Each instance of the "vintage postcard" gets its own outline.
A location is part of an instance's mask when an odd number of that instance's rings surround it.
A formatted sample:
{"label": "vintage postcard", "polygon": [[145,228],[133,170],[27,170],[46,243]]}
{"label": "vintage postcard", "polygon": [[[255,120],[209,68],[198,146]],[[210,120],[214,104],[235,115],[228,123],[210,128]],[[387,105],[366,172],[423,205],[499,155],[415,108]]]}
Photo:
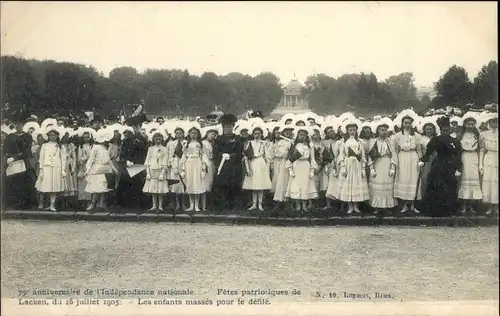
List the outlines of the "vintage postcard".
{"label": "vintage postcard", "polygon": [[497,2],[370,2],[366,1],[304,2],[63,2],[1,1],[1,316],[37,315],[275,315],[376,316],[389,315],[490,316],[499,314],[498,181],[498,46]]}

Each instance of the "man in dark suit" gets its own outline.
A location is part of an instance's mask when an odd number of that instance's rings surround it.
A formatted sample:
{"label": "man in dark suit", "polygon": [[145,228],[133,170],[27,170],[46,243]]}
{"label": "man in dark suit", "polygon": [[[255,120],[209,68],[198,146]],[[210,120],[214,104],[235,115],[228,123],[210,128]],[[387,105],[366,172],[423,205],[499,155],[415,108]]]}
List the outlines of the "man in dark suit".
{"label": "man in dark suit", "polygon": [[234,134],[233,130],[237,119],[235,115],[231,114],[225,114],[220,117],[219,122],[223,128],[223,134],[216,139],[214,145],[214,160],[216,168],[216,173],[214,181],[214,191],[217,192],[217,208],[219,211],[226,210],[232,210],[242,207],[241,198],[242,175],[243,141],[239,135]]}

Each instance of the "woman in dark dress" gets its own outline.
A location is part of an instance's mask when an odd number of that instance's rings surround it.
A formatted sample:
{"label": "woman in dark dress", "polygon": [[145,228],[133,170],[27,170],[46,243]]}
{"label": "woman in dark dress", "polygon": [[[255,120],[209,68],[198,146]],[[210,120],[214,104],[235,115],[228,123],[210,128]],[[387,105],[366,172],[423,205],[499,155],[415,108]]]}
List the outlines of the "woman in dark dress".
{"label": "woman in dark dress", "polygon": [[126,170],[126,166],[136,164],[143,165],[147,154],[148,146],[147,138],[145,139],[138,134],[134,134],[128,131],[127,131],[121,145],[118,164],[120,172],[120,176],[117,193],[118,205],[123,208],[135,208],[144,209],[150,205],[142,191],[146,176],[146,170],[131,178]]}
{"label": "woman in dark dress", "polygon": [[10,164],[14,163],[20,160],[24,161],[26,171],[6,176],[5,169],[3,171],[5,179],[3,184],[4,190],[6,207],[11,209],[22,210],[28,209],[36,203],[36,193],[34,188],[35,178],[34,167],[31,160],[32,154],[31,148],[33,140],[31,135],[23,131],[24,121],[26,114],[20,110],[18,113],[13,114],[12,118],[15,125],[15,131],[6,137],[3,148],[4,162],[4,169]]}
{"label": "woman in dark dress", "polygon": [[432,163],[430,171],[427,178],[427,185],[425,197],[423,204],[425,213],[434,217],[449,216],[457,212],[458,205],[457,201],[458,187],[458,178],[461,174],[462,163],[461,158],[462,148],[459,140],[450,136],[450,121],[448,117],[442,117],[436,121],[441,131],[441,135],[433,137],[427,145],[426,151],[420,161],[419,166],[423,166],[424,162],[428,160],[433,153],[437,153]]}

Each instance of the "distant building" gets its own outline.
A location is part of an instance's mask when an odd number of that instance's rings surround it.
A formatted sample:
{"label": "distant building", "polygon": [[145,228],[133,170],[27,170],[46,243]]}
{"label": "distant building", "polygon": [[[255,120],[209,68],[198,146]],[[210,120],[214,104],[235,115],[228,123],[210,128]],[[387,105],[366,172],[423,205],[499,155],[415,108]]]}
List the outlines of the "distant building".
{"label": "distant building", "polygon": [[278,105],[269,116],[274,117],[282,116],[288,113],[297,114],[308,112],[310,111],[308,101],[306,96],[301,93],[303,86],[298,80],[294,78],[285,86],[284,91],[284,95]]}

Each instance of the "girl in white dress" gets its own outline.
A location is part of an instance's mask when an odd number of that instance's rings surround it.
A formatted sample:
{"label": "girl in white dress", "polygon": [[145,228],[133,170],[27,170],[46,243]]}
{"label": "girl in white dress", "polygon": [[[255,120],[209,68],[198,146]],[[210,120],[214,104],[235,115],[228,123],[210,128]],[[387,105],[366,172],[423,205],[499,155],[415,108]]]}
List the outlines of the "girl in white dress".
{"label": "girl in white dress", "polygon": [[368,164],[371,178],[369,182],[370,196],[370,204],[376,214],[383,209],[389,209],[396,206],[396,201],[394,197],[394,176],[396,172],[397,163],[396,156],[388,137],[388,131],[393,122],[389,119],[382,119],[375,124],[376,137],[370,141],[368,155]]}
{"label": "girl in white dress", "polygon": [[[326,194],[327,202],[327,207],[331,209],[331,204],[332,200],[338,200],[339,188],[339,165],[340,149],[344,141],[344,136],[342,132],[341,127],[339,127],[331,145],[332,155],[333,153],[333,159],[329,166],[329,181],[327,190]],[[340,202],[341,206],[340,212],[341,212],[348,207],[342,202]]]}
{"label": "girl in white dress", "polygon": [[252,191],[252,203],[248,211],[257,210],[264,211],[263,205],[264,191],[271,189],[272,186],[265,157],[265,151],[266,143],[263,136],[263,128],[258,126],[254,126],[251,131],[251,139],[247,143],[244,149],[244,154],[245,176],[243,182],[242,189]]}
{"label": "girl in white dress", "polygon": [[183,152],[187,142],[184,138],[184,131],[182,127],[176,127],[174,131],[174,139],[167,143],[168,162],[167,165],[168,176],[167,179],[176,181],[177,183],[170,185],[170,191],[174,196],[176,205],[175,210],[178,211],[184,208],[184,188],[182,183],[179,178],[180,168],[180,161],[183,155]]}
{"label": "girl in white dress", "polygon": [[[66,164],[66,156],[63,151],[59,142],[59,136],[60,132],[56,126],[48,126],[43,135],[49,141],[43,144],[40,151],[39,165],[40,167],[39,176],[35,185],[36,189],[45,195],[49,194],[50,201],[50,205],[48,209],[52,211],[57,211],[55,206],[57,195],[64,191],[64,182],[67,175],[65,169],[63,168]],[[44,199],[42,198],[39,205],[39,209],[43,209],[43,203]]]}
{"label": "girl in white dress", "polygon": [[86,169],[85,175],[87,183],[85,190],[93,196],[90,204],[86,210],[91,212],[96,206],[102,208],[106,208],[105,201],[106,193],[113,190],[108,183],[107,175],[118,174],[118,170],[114,166],[110,158],[108,149],[107,148],[107,144],[111,139],[113,135],[104,129],[100,129],[95,134],[95,142],[90,151],[88,160],[87,161],[85,169]]}
{"label": "girl in white dress", "polygon": [[186,143],[182,158],[180,162],[181,173],[180,175],[185,183],[186,187],[185,192],[189,195],[190,205],[186,211],[189,212],[195,211],[200,213],[199,202],[200,195],[206,193],[206,188],[204,178],[207,172],[207,167],[209,162],[202,145],[200,129],[197,127],[191,127],[188,131],[188,139]]}
{"label": "girl in white dress", "polygon": [[83,202],[87,205],[87,201],[91,201],[91,194],[85,191],[87,183],[85,175],[86,169],[86,164],[88,160],[92,146],[93,142],[93,137],[94,131],[89,128],[79,128],[78,134],[81,139],[81,144],[78,148],[77,153],[77,167],[78,189],[78,200]]}
{"label": "girl in white dress", "polygon": [[213,159],[213,147],[214,141],[218,134],[219,130],[217,126],[211,126],[213,127],[208,127],[204,130],[205,134],[202,143],[204,152],[207,159],[207,171],[205,177],[204,176],[205,190],[206,192],[202,194],[201,199],[201,210],[206,212],[207,208],[207,195],[211,193],[216,170],[215,165]]}
{"label": "girl in white dress", "polygon": [[338,184],[338,199],[343,202],[348,204],[347,214],[362,214],[358,206],[359,202],[367,201],[370,197],[366,177],[366,157],[363,144],[358,140],[358,130],[361,124],[358,120],[354,120],[348,119],[342,123],[342,132],[346,132],[348,136],[347,135],[340,147],[338,161],[339,170],[340,174]]}
{"label": "girl in white dress", "polygon": [[498,118],[494,112],[490,114],[487,114],[486,121],[489,129],[480,135],[480,147],[479,170],[483,177],[482,182],[483,203],[486,203],[486,213],[491,215],[494,207],[498,213],[499,192],[498,173]]}
{"label": "girl in white dress", "polygon": [[156,130],[150,134],[149,140],[155,145],[149,146],[144,165],[146,168],[146,180],[143,189],[143,193],[151,194],[152,204],[150,211],[158,210],[163,211],[163,196],[169,192],[168,182],[166,178],[166,172],[168,157],[167,152],[167,148],[163,145],[166,135],[160,131]]}
{"label": "girl in white dress", "polygon": [[[63,152],[66,156],[66,164],[64,168],[67,175],[65,179],[65,184],[64,191],[61,196],[68,197],[75,197],[77,194],[77,185],[76,158],[76,150],[75,146],[72,142],[72,135],[69,134],[70,131],[66,130],[64,135],[61,140]],[[65,208],[72,205],[69,199],[64,198]]]}
{"label": "girl in white dress", "polygon": [[295,206],[297,211],[304,211],[308,208],[308,200],[315,199],[318,197],[314,181],[314,177],[315,171],[318,167],[314,158],[314,147],[310,142],[308,135],[311,133],[310,129],[304,126],[297,126],[296,129],[297,134],[296,139],[286,162],[286,167],[289,172],[290,179],[289,180],[286,196],[295,201]]}
{"label": "girl in white dress", "polygon": [[473,206],[478,201],[482,199],[482,195],[479,171],[479,132],[476,127],[477,120],[472,116],[468,115],[464,116],[463,123],[464,131],[460,136],[461,145],[463,150],[462,155],[462,167],[459,185],[458,197],[461,201],[460,213],[465,213],[469,211],[475,214],[475,210]]}
{"label": "girl in white dress", "polygon": [[279,209],[283,208],[286,198],[286,192],[288,187],[289,177],[289,173],[286,167],[286,163],[290,149],[293,143],[291,140],[293,136],[293,127],[289,125],[281,125],[279,129],[283,136],[278,137],[274,147],[273,164],[273,173],[272,184],[274,187],[274,193],[273,200],[277,202],[277,208]]}
{"label": "girl in white dress", "polygon": [[420,168],[424,165],[419,163],[419,160],[422,155],[422,149],[420,143],[420,135],[414,131],[412,124],[415,120],[416,115],[410,110],[406,110],[401,112],[399,116],[395,120],[398,124],[401,120],[401,131],[396,134],[394,138],[394,150],[397,156],[398,171],[396,174],[394,190],[394,197],[401,200],[403,207],[400,213],[405,213],[410,210],[415,213],[420,213],[415,207],[414,200],[421,200],[421,192],[420,188],[417,190]]}

